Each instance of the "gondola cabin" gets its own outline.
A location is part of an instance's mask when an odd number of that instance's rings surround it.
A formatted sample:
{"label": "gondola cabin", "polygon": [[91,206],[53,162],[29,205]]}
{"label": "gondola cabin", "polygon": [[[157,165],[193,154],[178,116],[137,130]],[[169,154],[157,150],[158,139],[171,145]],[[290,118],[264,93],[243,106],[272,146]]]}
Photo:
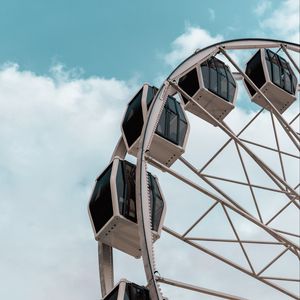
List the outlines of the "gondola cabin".
{"label": "gondola cabin", "polygon": [[148,289],[142,286],[129,282],[125,280],[121,280],[118,285],[116,285],[112,291],[103,298],[103,300],[150,300],[149,291]]}
{"label": "gondola cabin", "polygon": [[[135,166],[126,160],[122,160],[116,157],[112,162],[97,179],[88,207],[90,219],[94,230],[95,239],[101,242],[135,257],[141,257],[140,243],[138,231],[136,207],[135,186]],[[148,185],[150,197],[152,229],[153,235],[155,240],[159,238],[165,213],[165,202],[157,178],[148,172]]]}
{"label": "gondola cabin", "polygon": [[[182,106],[174,97],[168,96],[160,117],[148,154],[161,163],[167,166],[171,166],[181,155],[184,151],[188,136],[189,130],[189,124]],[[158,89],[145,83],[138,93],[137,93],[129,103],[122,123],[122,131],[123,137],[128,153],[136,156],[138,152],[140,137],[144,123],[147,117],[148,111]]]}
{"label": "gondola cabin", "polygon": [[[234,107],[237,93],[237,87],[236,82],[228,66],[223,62],[215,57],[212,57],[207,60],[197,65],[186,72],[183,76],[178,79],[178,86],[184,91],[196,102],[216,119],[221,122]],[[184,103],[184,109],[209,122],[216,126],[216,122],[210,118],[194,103],[182,95],[181,96]]]}
{"label": "gondola cabin", "polygon": [[[256,53],[249,61],[246,66],[246,70],[245,72],[253,82],[281,114],[296,100],[297,79],[288,62],[276,53],[268,49],[259,49]],[[253,102],[254,102],[270,111],[270,106],[259,93],[255,91],[251,85],[245,80],[245,85]]]}

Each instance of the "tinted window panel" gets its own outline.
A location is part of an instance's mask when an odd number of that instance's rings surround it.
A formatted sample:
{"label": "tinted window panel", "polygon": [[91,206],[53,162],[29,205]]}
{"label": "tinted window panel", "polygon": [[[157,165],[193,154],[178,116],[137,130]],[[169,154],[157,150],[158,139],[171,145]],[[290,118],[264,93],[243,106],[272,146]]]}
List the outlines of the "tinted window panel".
{"label": "tinted window panel", "polygon": [[146,289],[142,287],[140,287],[132,283],[128,284],[127,284],[126,288],[126,292],[130,295],[129,299],[132,300],[150,300],[149,295],[149,291]]}
{"label": "tinted window panel", "polygon": [[210,69],[210,90],[214,92],[215,93],[219,92],[218,91],[218,87],[217,72],[215,69],[214,69]]}
{"label": "tinted window panel", "polygon": [[[210,59],[201,65],[201,70],[203,77],[205,87],[211,92],[227,101],[230,101],[230,97],[228,89],[228,85],[230,84],[235,87],[235,82],[233,77],[228,67],[225,63],[215,57],[211,57]],[[235,93],[235,89],[233,90]]]}
{"label": "tinted window panel", "polygon": [[157,134],[175,144],[182,146],[181,140],[184,140],[179,133],[180,129],[179,123],[182,121],[187,122],[182,109],[180,105],[174,97],[168,96],[168,98],[162,112],[156,131]]}
{"label": "tinted window panel", "polygon": [[[246,73],[253,82],[258,88],[262,87],[263,85],[266,81],[264,74],[264,72],[261,60],[261,54],[260,50],[259,50],[248,63],[246,69]],[[252,96],[256,93],[249,83],[245,80],[246,85],[248,88]]]}
{"label": "tinted window panel", "polygon": [[281,77],[280,70],[279,66],[275,64],[273,64],[273,74],[272,72],[273,76],[272,75],[274,84],[278,85],[279,87],[281,82]]}
{"label": "tinted window panel", "polygon": [[96,182],[96,184],[89,205],[91,215],[96,232],[99,232],[102,228],[113,215],[112,201],[110,183],[111,172],[112,168],[112,163],[99,177]]}
{"label": "tinted window panel", "polygon": [[178,131],[178,127],[177,129],[178,123],[178,118],[176,114],[170,111],[169,110],[168,116],[169,114],[169,130],[168,135],[169,139],[170,139],[176,143],[178,143],[177,137]]}
{"label": "tinted window panel", "polygon": [[163,136],[165,133],[166,129],[165,125],[166,127],[166,109],[163,109],[160,119],[158,123],[157,130],[156,130],[159,134]]}
{"label": "tinted window panel", "polygon": [[121,162],[119,162],[116,180],[117,191],[118,195],[119,208],[120,214],[124,215],[126,207],[125,203],[126,197],[125,183],[124,180],[123,163]]}
{"label": "tinted window panel", "polygon": [[229,82],[228,89],[228,99],[231,103],[233,101],[236,87],[230,83]]}
{"label": "tinted window panel", "polygon": [[203,79],[204,84],[205,88],[209,89],[209,69],[207,65],[202,65],[201,68]]}
{"label": "tinted window panel", "polygon": [[182,110],[181,105],[176,101],[175,100],[176,106],[176,110],[178,114],[180,119],[186,121],[185,114],[184,116],[183,109]]}
{"label": "tinted window panel", "polygon": [[297,79],[295,75],[293,73],[292,76],[292,89],[293,87],[292,92],[295,93],[297,86]]}
{"label": "tinted window panel", "polygon": [[187,123],[184,121],[180,120],[179,125],[179,129],[178,144],[182,146],[183,146],[184,140],[186,135],[187,129]]}
{"label": "tinted window panel", "polygon": [[266,60],[267,67],[270,78],[271,82],[272,80],[272,68],[271,64],[269,60]]}
{"label": "tinted window panel", "polygon": [[157,231],[161,220],[164,204],[163,199],[161,194],[156,180],[154,176],[149,173],[148,174],[148,178],[150,197],[151,216],[152,226],[152,230],[153,230]]}
{"label": "tinted window panel", "polygon": [[227,78],[222,75],[219,74],[219,78],[220,88],[219,86],[220,92],[220,96],[225,99],[228,99],[227,94]]}
{"label": "tinted window panel", "polygon": [[176,114],[176,103],[175,105],[176,100],[172,97],[173,98],[169,97],[168,101],[166,103],[167,106],[169,110],[170,110],[174,113]]}
{"label": "tinted window panel", "polygon": [[[126,218],[134,222],[137,222],[136,209],[136,203],[135,186],[136,188],[135,179],[135,174],[136,166],[126,161],[120,161],[118,166],[117,183],[117,187],[118,193],[119,203],[122,203],[122,210],[119,204],[120,209],[120,213]],[[162,198],[156,181],[154,177],[148,172],[149,186],[150,198],[151,206],[152,224],[153,224],[152,229],[156,228],[157,231],[161,216],[160,210],[163,205]],[[154,216],[152,213],[154,211]]]}
{"label": "tinted window panel", "polygon": [[141,133],[142,128],[143,124],[143,118],[141,102],[143,92],[143,88],[140,91],[129,104],[122,126],[126,137],[127,142],[129,147],[131,147],[134,142],[138,139]]}
{"label": "tinted window panel", "polygon": [[233,76],[227,66],[225,68],[228,81],[234,86],[236,85],[234,80]]}
{"label": "tinted window panel", "polygon": [[188,73],[179,79],[178,85],[190,96],[192,97],[196,92],[199,88],[199,85],[197,71],[195,68]]}
{"label": "tinted window panel", "polygon": [[146,100],[147,104],[147,108],[148,110],[158,90],[156,87],[153,87],[149,86],[148,89],[147,97]]}
{"label": "tinted window panel", "polygon": [[163,109],[156,131],[157,134],[173,143],[178,145],[178,144],[182,146],[181,141],[185,137],[181,138],[181,134],[183,134],[183,132],[180,133],[180,128],[179,124],[180,120],[186,122],[185,116],[179,103],[173,97],[169,96]]}
{"label": "tinted window panel", "polygon": [[292,93],[292,85],[290,77],[290,74],[289,73],[285,71],[284,74],[284,89],[290,93]]}
{"label": "tinted window panel", "polygon": [[135,166],[130,163],[126,161],[122,161],[123,169],[123,173],[125,185],[125,191],[124,208],[122,212],[123,216],[128,219],[134,222],[137,222],[136,214],[136,210],[135,183]]}
{"label": "tinted window panel", "polygon": [[283,57],[278,56],[279,60],[280,60],[280,64],[283,69],[287,69],[288,71],[289,67],[288,69],[288,64],[285,59],[281,58]]}
{"label": "tinted window panel", "polygon": [[118,296],[119,286],[117,286],[114,290],[105,297],[104,300],[117,300]]}

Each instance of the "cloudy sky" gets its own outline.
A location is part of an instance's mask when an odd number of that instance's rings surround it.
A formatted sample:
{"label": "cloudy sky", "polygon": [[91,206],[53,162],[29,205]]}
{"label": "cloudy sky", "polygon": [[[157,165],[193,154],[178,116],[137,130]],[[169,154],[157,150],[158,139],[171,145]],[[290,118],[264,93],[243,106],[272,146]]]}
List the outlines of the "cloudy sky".
{"label": "cloudy sky", "polygon": [[[0,298],[12,300],[69,299],[99,299],[99,286],[97,264],[97,248],[87,214],[87,203],[95,178],[107,164],[113,149],[120,135],[120,122],[129,99],[144,81],[158,86],[177,64],[197,49],[222,40],[251,37],[265,37],[299,43],[299,0],[210,1],[206,3],[195,0],[181,1],[92,1],[2,0],[0,12],[0,178]],[[116,263],[119,267],[117,276],[122,277],[131,264],[138,264],[119,253],[116,258]],[[254,112],[245,104],[240,104],[238,113],[231,119],[233,127],[237,120],[245,120]],[[190,252],[183,247],[179,252],[170,252],[183,266]],[[218,285],[218,289],[224,290],[231,284],[228,278],[237,276],[229,271],[221,276],[226,282]],[[202,284],[214,288],[215,274],[209,272]],[[251,297],[258,299],[270,299],[266,291],[262,289]],[[129,275],[143,284],[141,269]],[[162,255],[158,260],[167,267],[167,257]],[[209,258],[198,268],[208,268]],[[188,268],[180,274],[188,276]],[[169,212],[175,214],[176,204]],[[202,130],[203,138],[209,132]],[[255,287],[255,283],[251,282],[248,287]],[[209,151],[207,144],[203,151]],[[173,269],[169,273],[179,272]]]}

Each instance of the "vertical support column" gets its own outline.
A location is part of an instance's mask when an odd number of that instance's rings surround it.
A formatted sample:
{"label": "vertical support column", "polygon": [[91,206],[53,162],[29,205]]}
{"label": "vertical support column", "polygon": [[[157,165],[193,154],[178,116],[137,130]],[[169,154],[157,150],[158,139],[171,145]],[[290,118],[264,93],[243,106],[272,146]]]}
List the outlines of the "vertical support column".
{"label": "vertical support column", "polygon": [[103,297],[113,289],[114,283],[113,262],[113,254],[112,249],[111,247],[100,242],[98,242],[98,250],[99,270],[100,280],[102,297]]}
{"label": "vertical support column", "polygon": [[[101,291],[102,297],[103,297],[113,289],[114,285],[114,281],[113,258],[113,249],[109,246],[98,241],[98,257],[99,271]],[[124,160],[127,152],[125,144],[122,135],[119,139],[117,144],[112,154],[111,161],[117,156]]]}

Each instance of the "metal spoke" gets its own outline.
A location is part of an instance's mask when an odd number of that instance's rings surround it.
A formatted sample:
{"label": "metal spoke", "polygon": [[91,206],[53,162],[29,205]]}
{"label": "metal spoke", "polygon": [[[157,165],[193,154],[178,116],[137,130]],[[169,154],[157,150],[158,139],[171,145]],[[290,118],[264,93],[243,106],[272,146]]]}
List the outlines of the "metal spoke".
{"label": "metal spoke", "polygon": [[[276,116],[276,117],[279,122],[279,123],[289,137],[290,139],[293,143],[299,152],[300,148],[299,142],[297,138],[298,138],[299,138],[299,133],[294,131],[295,133],[293,136],[291,133],[285,125],[282,120],[283,119],[278,118],[278,116]],[[297,137],[296,139],[295,136]]]}
{"label": "metal spoke", "polygon": [[280,214],[292,203],[294,202],[291,200],[286,204],[272,217],[264,224],[268,225],[269,224]]}
{"label": "metal spoke", "polygon": [[275,231],[281,233],[292,236],[298,238],[300,238],[300,235],[299,235],[285,231],[280,230],[278,229],[274,229]]}
{"label": "metal spoke", "polygon": [[[227,141],[208,161],[199,171],[199,173],[202,173],[207,167],[219,154],[233,139],[231,138],[227,140]],[[264,110],[264,108],[262,108],[240,131],[236,136],[238,137],[253,123]]]}
{"label": "metal spoke", "polygon": [[209,209],[203,214],[202,215],[201,217],[197,219],[197,221],[192,224],[193,225],[189,227],[182,236],[185,237],[196,225],[200,223],[200,221],[204,219],[207,215],[218,203],[219,202],[216,202],[212,205],[211,205]]}
{"label": "metal spoke", "polygon": [[228,201],[234,205],[241,210],[250,215],[251,215],[247,210],[242,207],[228,195],[223,191],[220,189],[199,172],[195,167],[184,158],[182,156],[178,159],[193,172],[204,181],[213,188],[220,194]]}
{"label": "metal spoke", "polygon": [[174,286],[193,291],[213,296],[224,299],[235,300],[246,300],[246,298],[236,297],[238,296],[231,295],[217,291],[201,287],[185,283],[166,278],[158,276],[156,279],[157,281],[161,283],[170,285]]}
{"label": "metal spoke", "polygon": [[235,144],[239,157],[244,173],[245,176],[251,193],[252,197],[253,200],[256,208],[256,210],[258,214],[260,220],[263,224],[263,221],[259,208],[255,195],[255,194],[252,187],[249,176],[244,163],[239,147],[237,143],[235,141]]}
{"label": "metal spoke", "polygon": [[185,238],[183,238],[177,233],[171,229],[167,227],[163,226],[163,230],[174,237],[207,254],[221,261],[242,272],[276,289],[289,296],[294,299],[299,300],[298,296],[275,284],[263,278],[257,276],[257,275],[246,269],[226,258],[204,247],[197,243],[195,243]]}
{"label": "metal spoke", "polygon": [[172,82],[169,83],[176,89],[176,90],[193,103],[203,112],[215,123],[217,123],[220,128],[235,141],[242,147],[245,151],[258,165],[274,182],[277,185],[282,189],[288,189],[290,193],[294,195],[298,198],[299,198],[299,196],[288,183],[279,176],[250,150],[245,144],[241,142],[241,141],[236,135],[232,133],[232,131],[227,129],[222,123],[217,120],[208,112],[202,107],[191,97],[179,87],[176,83]]}
{"label": "metal spoke", "polygon": [[283,255],[289,250],[289,247],[288,247],[285,249],[279,254],[269,263],[259,272],[257,273],[257,277],[258,276],[264,272],[272,265]]}
{"label": "metal spoke", "polygon": [[230,224],[236,238],[237,239],[240,246],[242,250],[250,268],[253,274],[255,274],[255,271],[250,260],[246,251],[241,241],[233,223],[224,205],[222,205],[224,211],[228,221],[229,221]]}
{"label": "metal spoke", "polygon": [[283,163],[282,156],[280,152],[280,148],[279,141],[277,133],[276,126],[274,120],[274,118],[272,112],[270,112],[272,123],[273,130],[275,139],[278,152],[279,159],[281,167],[282,175],[285,181],[286,181],[286,177],[284,168]]}
{"label": "metal spoke", "polygon": [[289,123],[291,125],[300,115],[300,111]]}
{"label": "metal spoke", "polygon": [[282,44],[281,47],[282,49],[288,57],[289,59],[292,63],[295,68],[298,72],[299,73],[300,73],[300,69],[299,67],[289,53],[285,44]]}
{"label": "metal spoke", "polygon": [[218,202],[222,204],[236,213],[237,213],[254,224],[262,228],[263,229],[277,240],[284,243],[286,247],[288,246],[293,247],[300,250],[298,246],[288,239],[281,235],[276,231],[266,226],[257,219],[236,207],[236,206],[205,189],[200,186],[189,179],[181,175],[177,172],[167,167],[151,157],[147,155],[146,159],[151,162],[157,165],[161,169],[165,171],[176,178],[180,180],[184,183],[201,192],[205,195]]}
{"label": "metal spoke", "polygon": [[276,152],[281,154],[284,155],[290,156],[297,159],[300,159],[300,156],[297,156],[293,154],[283,151],[279,151],[273,148],[263,145],[256,143],[255,142],[244,139],[239,139],[243,142],[257,146],[262,148]]}
{"label": "metal spoke", "polygon": [[276,277],[272,277],[262,276],[261,278],[269,280],[273,280],[284,281],[296,282],[300,282],[300,280],[299,279],[289,278]]}
{"label": "metal spoke", "polygon": [[[224,239],[208,238],[190,237],[185,237],[187,240],[196,241],[214,242],[233,243],[239,243],[239,241],[234,239]],[[241,243],[246,244],[253,244],[278,245],[285,245],[281,242],[265,241],[247,240],[240,240]],[[183,237],[185,236],[181,236]]]}
{"label": "metal spoke", "polygon": [[[201,175],[207,178],[215,179],[218,180],[228,182],[235,184],[247,186],[249,186],[249,184],[248,183],[239,181],[226,178],[217,176],[210,175],[202,173]],[[285,191],[279,190],[267,187],[258,185],[251,183],[251,187],[259,189],[261,189],[274,192],[286,194],[289,192]]]}

